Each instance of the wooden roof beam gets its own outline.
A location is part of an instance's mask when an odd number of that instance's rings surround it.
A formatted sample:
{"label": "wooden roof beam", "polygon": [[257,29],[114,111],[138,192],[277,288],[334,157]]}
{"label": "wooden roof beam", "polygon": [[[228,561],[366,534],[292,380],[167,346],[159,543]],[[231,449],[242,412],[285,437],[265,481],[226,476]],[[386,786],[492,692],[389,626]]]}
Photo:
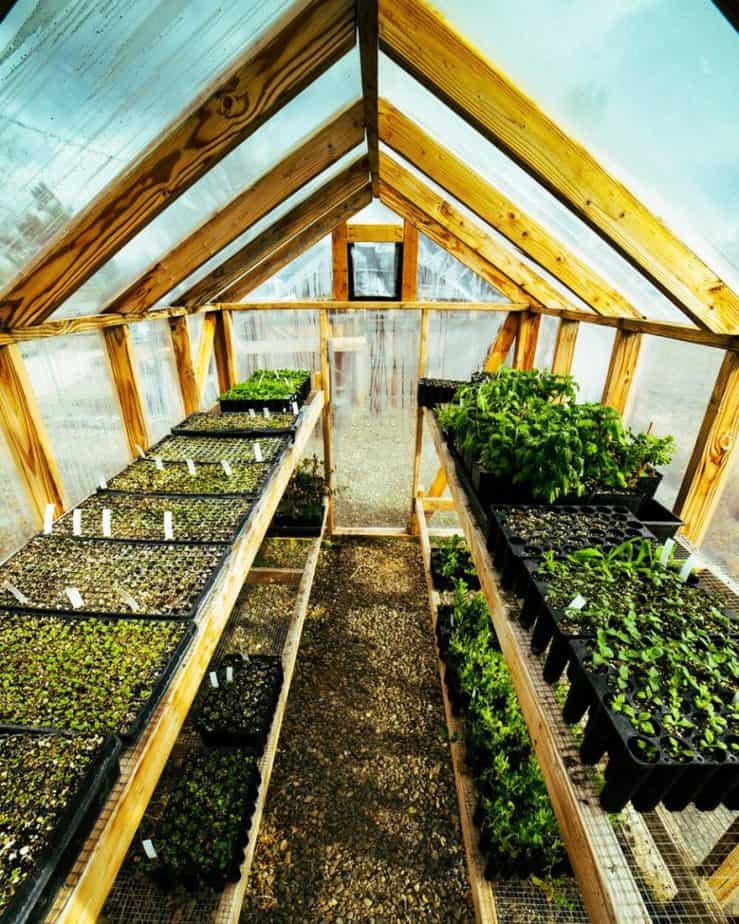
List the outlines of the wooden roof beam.
{"label": "wooden roof beam", "polygon": [[378,129],[378,0],[356,0],[362,84],[365,118],[373,195],[377,197],[379,188],[379,152]]}
{"label": "wooden roof beam", "polygon": [[[573,304],[511,251],[477,227],[449,203],[385,153],[380,151],[380,174],[382,184],[390,187],[418,209],[482,257],[501,274],[516,285],[519,291],[515,297],[510,291],[505,291],[499,283],[494,283],[513,301],[527,300],[534,305],[542,304],[563,310],[573,308]],[[521,291],[525,293],[522,300]]]}
{"label": "wooden roof beam", "polygon": [[739,297],[620,182],[609,174],[582,145],[570,138],[504,74],[499,71],[422,0],[379,0],[379,24],[380,48],[502,150],[572,210],[623,255],[698,325],[717,333],[733,334],[739,332]]}
{"label": "wooden roof beam", "polygon": [[10,327],[40,323],[151,220],[349,50],[355,42],[355,21],[353,0],[313,0],[255,52],[224,74],[198,104],[149,146],[130,168],[114,180],[76,217],[0,295],[0,324]]}
{"label": "wooden roof beam", "polygon": [[230,201],[227,205],[151,266],[104,309],[104,313],[115,313],[141,315],[220,250],[313,179],[361,143],[364,136],[364,104],[360,99],[314,133],[250,186]]}
{"label": "wooden roof beam", "polygon": [[382,98],[379,103],[379,139],[472,211],[555,277],[599,314],[618,317],[641,317],[639,311],[633,306],[605,280],[592,271],[584,262],[555,239],[547,230],[481,177],[463,161],[441,145],[387,101]]}
{"label": "wooden roof beam", "polygon": [[254,268],[276,248],[310,226],[318,218],[364,186],[368,180],[368,160],[365,155],[337,176],[327,182],[268,228],[260,235],[246,244],[195,284],[178,299],[179,304],[188,308],[194,308],[215,300],[220,293],[224,293],[244,275]]}

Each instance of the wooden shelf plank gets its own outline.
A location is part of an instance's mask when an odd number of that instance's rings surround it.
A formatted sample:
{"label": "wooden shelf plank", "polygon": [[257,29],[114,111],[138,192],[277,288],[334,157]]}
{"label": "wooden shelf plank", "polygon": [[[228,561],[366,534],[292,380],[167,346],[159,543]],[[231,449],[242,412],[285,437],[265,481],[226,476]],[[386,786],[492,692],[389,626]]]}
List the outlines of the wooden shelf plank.
{"label": "wooden shelf plank", "polygon": [[303,410],[293,443],[272,475],[262,495],[237,539],[196,620],[197,631],[158,708],[135,747],[124,752],[121,761],[121,777],[110,796],[64,887],[60,892],[47,920],[56,924],[91,924],[96,921],[189,710],[241,589],[301,453],[320,416],[323,405],[323,391],[311,395]]}
{"label": "wooden shelf plank", "polygon": [[314,539],[300,582],[295,605],[282,654],[283,683],[264,753],[260,761],[261,784],[250,826],[250,831],[239,881],[226,887],[218,907],[212,918],[213,924],[238,924],[254,856],[283,720],[301,638],[327,518],[327,506],[325,506],[320,536]]}
{"label": "wooden shelf plank", "polygon": [[557,719],[565,726],[558,709],[547,710],[541,694],[540,663],[528,650],[525,636],[517,631],[499,591],[497,577],[487,550],[485,539],[471,512],[466,495],[457,477],[453,461],[444,442],[433,414],[426,410],[427,423],[454,499],[458,516],[489,606],[491,616],[531,738],[584,902],[591,920],[611,924],[645,924],[651,920],[607,814],[600,808],[596,790],[588,775],[572,773],[558,743],[568,734],[566,727],[555,728]]}

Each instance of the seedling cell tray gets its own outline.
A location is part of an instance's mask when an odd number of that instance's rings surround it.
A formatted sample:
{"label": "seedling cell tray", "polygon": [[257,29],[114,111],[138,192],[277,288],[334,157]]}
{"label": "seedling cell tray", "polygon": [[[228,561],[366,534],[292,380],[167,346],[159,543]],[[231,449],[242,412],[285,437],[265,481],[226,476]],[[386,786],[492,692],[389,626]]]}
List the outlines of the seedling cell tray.
{"label": "seedling cell tray", "polygon": [[173,428],[172,432],[177,435],[220,437],[262,437],[287,436],[295,433],[298,417],[291,413],[265,417],[261,411],[253,416],[245,412],[234,412],[219,414],[200,412],[191,415],[179,425]]}
{"label": "seedling cell tray", "polygon": [[418,378],[417,401],[419,407],[433,408],[441,404],[450,402],[459,387],[468,383],[461,380],[450,380],[430,378]]}
{"label": "seedling cell tray", "polygon": [[162,463],[162,468],[158,468],[155,461],[150,459],[138,459],[110,480],[101,493],[177,495],[198,496],[254,496],[262,490],[278,463],[279,459],[264,463],[232,463],[228,473],[219,462],[195,462],[195,472],[191,474],[186,462]]}
{"label": "seedling cell tray", "polygon": [[[271,462],[277,459],[290,443],[286,438],[269,435],[256,438],[229,435],[225,436],[217,436],[200,434],[195,436],[166,436],[151,448],[148,453],[148,458],[154,459],[159,458],[163,463],[176,462],[185,462],[189,459],[196,463],[207,462],[220,464],[224,460],[229,463],[248,463]],[[261,448],[262,460],[256,459],[256,443]]]}
{"label": "seedling cell tray", "polygon": [[[230,550],[227,544],[195,544],[164,542],[131,542],[78,538],[60,538],[53,536],[36,536],[0,566],[0,605],[6,609],[50,613],[72,612],[100,616],[166,617],[187,620],[194,619],[218,575]],[[77,588],[82,604],[76,607],[66,588]],[[25,599],[19,600],[8,587],[15,587]],[[131,604],[131,599],[139,606],[137,610]]]}
{"label": "seedling cell tray", "polygon": [[265,407],[271,412],[290,413],[294,401],[300,408],[310,394],[311,384],[311,378],[309,374],[296,389],[293,393],[283,398],[258,399],[244,398],[233,398],[219,397],[221,413],[249,411],[251,408],[260,414]]}
{"label": "seedling cell tray", "polygon": [[473,574],[458,572],[453,576],[450,577],[443,574],[441,570],[441,558],[442,550],[437,547],[431,547],[431,555],[430,568],[435,589],[439,591],[449,591],[453,590],[458,579],[463,579],[471,590],[479,590],[480,584],[478,576]]}
{"label": "seedling cell tray", "polygon": [[[87,769],[81,777],[65,808],[53,823],[46,837],[46,843],[31,869],[24,877],[0,915],[0,924],[30,924],[43,921],[52,905],[56,894],[75,862],[80,849],[93,826],[119,774],[119,757],[121,745],[115,736],[79,736],[28,730],[20,730],[0,725],[0,748],[3,740],[22,739],[80,740],[85,738],[98,739],[102,742],[92,756]],[[22,780],[15,780],[15,785],[22,785]]]}
{"label": "seedling cell tray", "polygon": [[640,507],[638,515],[639,519],[650,532],[661,541],[674,537],[683,524],[682,520],[663,505],[654,499],[646,499]]}

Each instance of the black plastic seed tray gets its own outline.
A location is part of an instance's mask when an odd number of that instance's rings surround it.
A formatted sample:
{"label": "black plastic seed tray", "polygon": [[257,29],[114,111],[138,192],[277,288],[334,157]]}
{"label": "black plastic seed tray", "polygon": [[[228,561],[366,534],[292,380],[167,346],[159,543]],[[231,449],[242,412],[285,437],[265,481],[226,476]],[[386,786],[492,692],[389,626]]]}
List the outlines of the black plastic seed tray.
{"label": "black plastic seed tray", "polygon": [[[145,494],[107,491],[95,493],[78,506],[81,513],[81,537],[132,542],[164,541],[164,514],[168,511],[172,516],[172,541],[197,544],[230,543],[236,539],[256,502],[256,498],[245,495],[228,496]],[[53,524],[52,535],[73,537],[74,512],[70,510]],[[111,536],[103,536],[102,517],[103,508],[111,510]]]}
{"label": "black plastic seed tray", "polygon": [[294,401],[300,408],[310,394],[311,386],[311,376],[308,375],[294,393],[284,398],[263,399],[229,398],[220,397],[219,402],[222,413],[254,410],[260,413],[265,407],[272,412],[290,412]]}
{"label": "black plastic seed tray", "polygon": [[[61,614],[69,612],[99,616],[165,617],[186,620],[194,619],[232,549],[228,544],[195,544],[164,542],[131,542],[51,536],[35,536],[0,567],[0,605],[6,609]],[[83,605],[75,607],[65,588],[77,588]],[[125,599],[131,597],[140,606],[137,611]],[[24,598],[19,600],[7,586],[13,586]],[[155,565],[160,567],[158,582],[154,583]]]}
{"label": "black plastic seed tray", "polygon": [[[283,682],[283,673],[281,659],[273,655],[257,654],[244,658],[239,654],[225,655],[203,680],[194,711],[194,725],[207,747],[237,747],[246,748],[259,757],[263,752],[270,730]],[[252,710],[251,720],[243,725],[208,717],[207,712],[212,709],[217,712],[222,701],[235,695],[233,684],[238,685],[235,689],[247,689],[244,695],[249,696],[248,688],[260,683],[262,689],[257,701],[251,704]],[[215,688],[210,681],[212,672],[216,676],[219,686]],[[233,671],[233,681],[228,681],[228,668]],[[244,702],[244,696],[238,702]]]}
{"label": "black plastic seed tray", "polygon": [[469,383],[462,380],[452,380],[429,378],[422,378],[418,379],[417,402],[419,407],[433,408],[441,404],[450,402],[458,388]]}
{"label": "black plastic seed tray", "polygon": [[[592,649],[587,640],[571,640],[569,644],[572,656],[568,668],[570,686],[562,715],[570,725],[581,720],[587,711],[588,717],[580,749],[581,761],[587,765],[595,764],[606,755],[605,782],[600,795],[601,806],[608,812],[619,812],[630,800],[637,811],[652,811],[661,801],[669,811],[679,811],[692,802],[701,810],[712,810],[723,804],[735,804],[737,788],[739,784],[739,758],[729,751],[717,751],[714,757],[703,757],[694,750],[691,758],[673,759],[665,751],[666,736],[659,727],[659,716],[654,720],[655,734],[646,734],[635,729],[627,717],[608,708],[608,671],[593,672],[584,665]],[[691,741],[685,740],[686,747],[691,749]]]}
{"label": "black plastic seed tray", "polygon": [[639,508],[638,517],[645,527],[658,539],[662,541],[674,537],[683,524],[683,520],[659,502],[652,498],[646,498]]}
{"label": "black plastic seed tray", "polygon": [[[523,563],[525,559],[540,560],[547,551],[554,550],[563,556],[585,547],[612,548],[627,540],[640,537],[655,538],[626,507],[576,505],[558,506],[530,505],[512,506],[496,506],[489,510],[487,544],[494,559],[505,589],[512,589],[520,596],[524,596],[530,575]],[[549,518],[556,517],[567,530],[566,536],[554,536],[536,541],[527,541],[524,530],[517,531],[514,520],[529,513]]]}
{"label": "black plastic seed tray", "polygon": [[[48,834],[48,846],[40,855],[32,870],[22,880],[0,917],[0,924],[26,924],[43,921],[52,905],[58,889],[63,885],[119,774],[119,757],[121,745],[116,737],[110,736],[104,739],[98,751],[93,757],[74,794]],[[0,738],[20,735],[38,737],[71,737],[66,735],[0,726]],[[12,785],[20,785],[22,781],[13,781]]]}
{"label": "black plastic seed tray", "polygon": [[274,422],[274,418],[267,418],[261,412],[252,416],[247,412],[231,412],[219,414],[200,412],[192,414],[172,430],[174,435],[220,437],[249,437],[256,438],[263,437],[292,436],[296,429],[298,418],[291,410],[289,414],[290,422],[285,421],[285,426],[270,425],[270,421]]}
{"label": "black plastic seed tray", "polygon": [[232,472],[228,473],[220,463],[197,462],[194,475],[190,473],[186,462],[169,462],[159,469],[153,459],[138,459],[108,481],[106,488],[100,489],[99,493],[106,494],[174,495],[208,497],[248,496],[253,497],[261,492],[279,463],[279,457],[270,462],[260,463],[235,463],[230,466]]}
{"label": "black plastic seed tray", "polygon": [[442,550],[437,547],[432,547],[431,552],[430,569],[434,586],[439,591],[449,591],[454,590],[457,580],[464,580],[469,588],[473,590],[479,590],[480,586],[479,577],[475,574],[467,574],[459,573],[453,577],[449,577],[443,574],[441,570],[441,560]]}
{"label": "black plastic seed tray", "polygon": [[[250,438],[238,436],[217,436],[199,434],[195,436],[167,435],[150,449],[147,457],[154,460],[158,458],[164,463],[193,461],[196,465],[203,462],[218,463],[226,462],[243,464],[275,461],[289,445],[288,438],[270,435],[258,438]],[[256,444],[260,447],[262,460],[256,458]]]}
{"label": "black plastic seed tray", "polygon": [[436,631],[439,654],[441,660],[446,661],[448,653],[451,636],[454,629],[454,610],[453,606],[447,605],[440,605],[437,609]]}
{"label": "black plastic seed tray", "polygon": [[465,492],[473,516],[483,532],[487,534],[488,526],[488,519],[486,511],[480,503],[477,493],[474,489],[462,456],[452,441],[447,441],[447,446],[455,466],[455,471],[458,479]]}

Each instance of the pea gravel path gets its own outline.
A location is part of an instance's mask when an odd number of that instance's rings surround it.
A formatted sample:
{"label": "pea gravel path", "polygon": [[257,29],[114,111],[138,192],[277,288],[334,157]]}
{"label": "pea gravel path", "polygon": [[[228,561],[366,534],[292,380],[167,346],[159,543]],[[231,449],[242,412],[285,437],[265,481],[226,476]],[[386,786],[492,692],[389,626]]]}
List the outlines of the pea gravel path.
{"label": "pea gravel path", "polygon": [[473,922],[452,772],[444,735],[445,727],[419,547],[408,540],[343,538],[322,548],[272,779],[241,920],[245,922],[446,922]]}

